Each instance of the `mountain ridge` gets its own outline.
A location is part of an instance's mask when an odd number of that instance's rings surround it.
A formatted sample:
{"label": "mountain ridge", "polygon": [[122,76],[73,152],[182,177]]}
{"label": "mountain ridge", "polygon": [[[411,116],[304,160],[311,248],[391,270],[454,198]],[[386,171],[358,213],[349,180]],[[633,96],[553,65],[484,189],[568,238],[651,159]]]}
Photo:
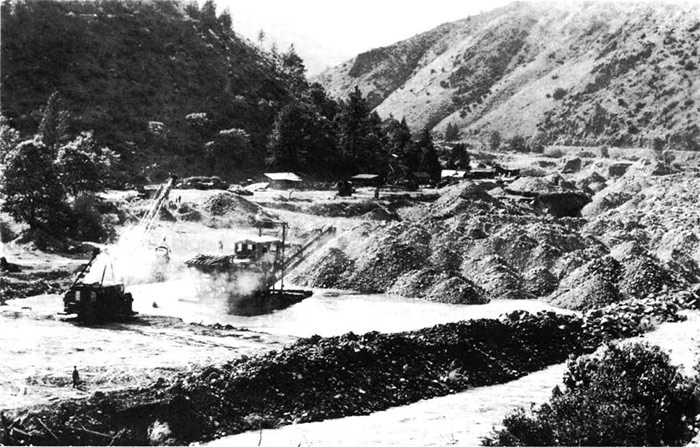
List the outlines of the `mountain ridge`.
{"label": "mountain ridge", "polygon": [[507,6],[440,26],[395,44],[366,52],[316,77],[331,95],[341,98],[357,85],[381,117],[405,118],[414,131],[426,126],[442,134],[449,123],[459,127],[461,139],[483,139],[495,130],[507,138],[519,135],[550,144],[610,144],[623,146],[648,145],[659,139],[672,142],[684,149],[700,149],[699,106],[700,59],[697,44],[700,39],[700,6],[687,4],[643,4],[585,3],[562,5],[555,3],[516,2]]}

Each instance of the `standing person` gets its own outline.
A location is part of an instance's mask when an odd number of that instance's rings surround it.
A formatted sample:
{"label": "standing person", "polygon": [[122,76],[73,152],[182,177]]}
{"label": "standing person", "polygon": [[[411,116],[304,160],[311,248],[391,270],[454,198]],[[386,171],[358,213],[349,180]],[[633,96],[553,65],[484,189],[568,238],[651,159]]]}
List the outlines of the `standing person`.
{"label": "standing person", "polygon": [[218,243],[220,253],[221,252],[223,252],[223,241],[220,239]]}
{"label": "standing person", "polygon": [[74,369],[72,373],[72,382],[73,388],[78,388],[78,387],[80,380],[78,371],[76,366],[74,366]]}

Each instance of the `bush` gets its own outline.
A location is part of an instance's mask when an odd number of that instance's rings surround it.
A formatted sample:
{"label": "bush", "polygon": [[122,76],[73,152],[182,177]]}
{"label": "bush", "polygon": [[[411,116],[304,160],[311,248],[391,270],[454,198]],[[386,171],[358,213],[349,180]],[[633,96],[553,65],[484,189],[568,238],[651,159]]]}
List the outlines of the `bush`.
{"label": "bush", "polygon": [[637,343],[622,345],[609,345],[598,355],[583,356],[570,363],[564,378],[564,391],[555,388],[549,403],[535,409],[529,415],[522,409],[506,417],[503,422],[504,428],[495,432],[484,440],[484,445],[675,445],[687,443],[694,433],[689,424],[696,412],[697,401],[694,395],[696,388],[693,383],[680,374],[677,367],[670,364],[668,356],[655,346]]}
{"label": "bush", "polygon": [[114,214],[101,212],[100,207],[100,199],[91,194],[82,194],[76,197],[72,205],[71,216],[72,221],[70,228],[69,236],[81,240],[85,240],[101,242],[106,242],[112,240],[116,237],[116,231],[114,227],[118,220]]}
{"label": "bush", "polygon": [[522,135],[516,135],[508,140],[507,145],[508,150],[515,152],[527,152],[528,146],[527,148],[527,143],[525,139]]}
{"label": "bush", "polygon": [[568,91],[562,88],[556,88],[552,95],[552,98],[555,100],[559,100],[566,96],[567,92]]}

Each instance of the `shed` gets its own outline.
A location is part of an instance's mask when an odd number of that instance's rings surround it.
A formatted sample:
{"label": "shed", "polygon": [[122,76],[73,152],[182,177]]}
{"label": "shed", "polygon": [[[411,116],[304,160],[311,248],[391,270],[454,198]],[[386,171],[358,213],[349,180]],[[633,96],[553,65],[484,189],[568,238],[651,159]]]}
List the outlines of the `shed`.
{"label": "shed", "polygon": [[295,188],[301,186],[302,180],[299,176],[291,172],[282,172],[278,173],[266,173],[263,175],[271,180],[271,187],[279,189],[290,189]]}
{"label": "shed", "polygon": [[355,186],[377,187],[381,185],[381,177],[377,174],[362,173],[364,174],[358,174],[350,178],[351,183]]}
{"label": "shed", "polygon": [[462,179],[466,177],[467,170],[457,170],[445,169],[441,171],[441,179]]}

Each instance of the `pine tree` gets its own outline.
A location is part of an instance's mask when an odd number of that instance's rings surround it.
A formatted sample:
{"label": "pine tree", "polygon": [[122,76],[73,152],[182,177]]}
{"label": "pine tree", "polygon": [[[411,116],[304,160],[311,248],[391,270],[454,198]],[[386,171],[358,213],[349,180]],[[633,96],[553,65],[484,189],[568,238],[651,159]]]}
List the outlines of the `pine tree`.
{"label": "pine tree", "polygon": [[400,122],[390,116],[384,123],[383,131],[386,136],[386,144],[389,155],[388,170],[387,180],[396,183],[410,179],[413,171],[417,171],[420,161],[420,153],[415,151],[410,130],[404,117]]}
{"label": "pine tree", "polygon": [[502,140],[501,136],[499,132],[494,130],[495,131],[492,131],[489,137],[489,146],[491,151],[495,151],[498,150],[501,144]]}
{"label": "pine tree", "polygon": [[306,79],[306,68],[302,59],[296,52],[294,45],[292,43],[287,51],[282,56],[282,64],[284,72],[290,77],[290,83],[294,92],[299,93],[305,90],[308,86]]}
{"label": "pine tree", "polygon": [[455,124],[451,122],[447,124],[445,131],[444,137],[446,141],[454,141],[458,139],[459,137],[459,128]]}
{"label": "pine tree", "polygon": [[38,132],[44,145],[52,151],[56,150],[59,144],[67,138],[68,122],[70,117],[68,113],[64,108],[58,92],[54,91],[50,96],[46,104],[42,109],[42,118],[38,128]]}
{"label": "pine tree", "polygon": [[348,96],[348,100],[343,105],[337,119],[338,123],[338,138],[340,155],[341,159],[345,161],[347,174],[360,170],[362,166],[368,164],[367,157],[371,149],[368,145],[369,121],[369,108],[357,85],[352,93]]}
{"label": "pine tree", "polygon": [[297,171],[315,173],[323,173],[333,171],[341,164],[334,157],[334,143],[331,123],[312,105],[304,102],[294,101],[284,107],[277,116],[268,143],[269,158],[268,165],[274,168],[287,171]]}
{"label": "pine tree", "polygon": [[216,6],[215,2],[212,0],[205,0],[201,7],[200,14],[200,19],[202,24],[205,28],[214,29],[217,27]]}
{"label": "pine tree", "polygon": [[454,145],[450,152],[447,167],[448,169],[452,169],[469,170],[469,166],[470,158],[464,143],[459,143]]}
{"label": "pine tree", "polygon": [[436,183],[440,181],[442,169],[439,160],[432,138],[430,130],[426,127],[421,132],[415,147],[421,151],[420,171],[425,172],[429,175],[432,182]]}

